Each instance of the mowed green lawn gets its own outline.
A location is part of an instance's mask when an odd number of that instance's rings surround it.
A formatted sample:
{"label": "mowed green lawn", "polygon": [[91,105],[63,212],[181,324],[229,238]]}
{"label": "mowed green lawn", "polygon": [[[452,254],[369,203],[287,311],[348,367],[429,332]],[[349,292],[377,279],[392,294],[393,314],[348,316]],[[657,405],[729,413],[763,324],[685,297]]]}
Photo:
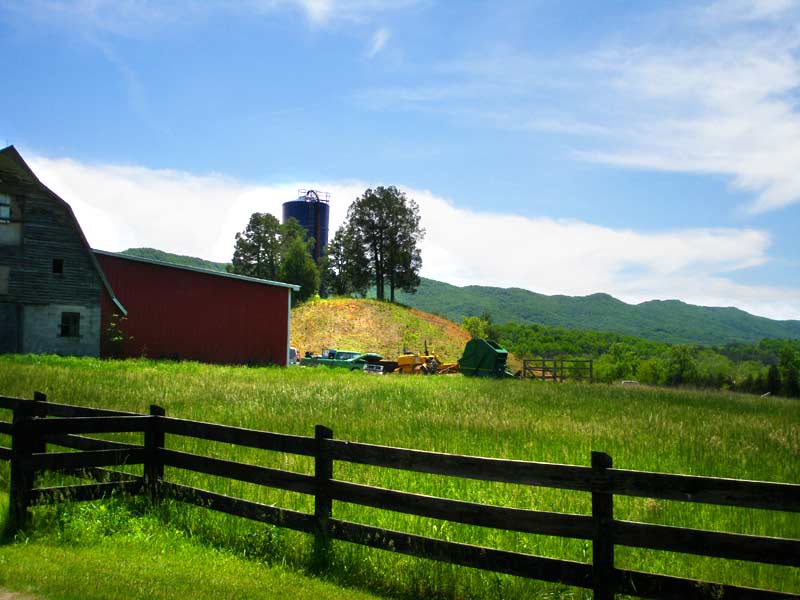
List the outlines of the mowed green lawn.
{"label": "mowed green lawn", "polygon": [[[795,401],[707,392],[470,379],[461,377],[375,376],[323,369],[257,369],[146,361],[121,362],[48,357],[0,357],[0,395],[31,397],[34,390],[45,392],[52,401],[145,412],[152,402],[165,407],[168,415],[293,434],[312,435],[315,424],[328,425],[338,439],[481,456],[588,465],[591,450],[609,452],[618,468],[800,483],[800,404]],[[336,542],[326,578],[375,593],[401,597],[460,598],[585,597],[584,591],[401,556]],[[257,564],[284,565],[297,570],[311,568],[313,547],[308,536],[169,502],[152,514],[134,502],[130,525],[155,518],[204,548],[253,558]],[[385,487],[497,505],[589,514],[589,494],[464,480],[337,463],[334,477]],[[586,561],[591,557],[590,542],[504,532],[391,513],[334,502],[334,516],[391,529],[522,552]],[[751,534],[800,538],[800,515],[619,497],[615,499],[616,518]],[[617,547],[616,566],[800,593],[800,573],[795,569]],[[111,557],[116,546],[124,556],[128,533],[123,525],[77,526],[92,532],[77,542],[68,523],[103,521],[94,509],[42,508],[34,510],[33,548],[42,543],[43,561],[52,548],[100,544]],[[169,479],[257,501],[311,512],[314,504],[310,497],[168,469]],[[229,459],[311,473],[311,459],[168,436],[167,446]],[[0,548],[0,564],[21,550],[12,545]],[[0,466],[1,485],[7,488],[7,467]]]}

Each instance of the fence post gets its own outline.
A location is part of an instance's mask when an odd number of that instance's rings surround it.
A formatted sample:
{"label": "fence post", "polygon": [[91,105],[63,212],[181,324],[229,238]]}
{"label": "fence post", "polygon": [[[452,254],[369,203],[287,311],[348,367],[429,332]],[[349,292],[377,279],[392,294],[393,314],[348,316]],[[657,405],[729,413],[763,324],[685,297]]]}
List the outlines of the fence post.
{"label": "fence post", "polygon": [[314,552],[314,563],[317,568],[322,568],[327,562],[330,542],[329,533],[329,521],[332,515],[332,501],[327,492],[326,485],[333,477],[333,461],[325,450],[324,445],[324,440],[333,438],[332,430],[322,425],[316,425],[315,430],[316,445],[314,474],[317,486],[315,497],[314,513],[316,521],[316,526]]}
{"label": "fence post", "polygon": [[590,359],[589,364],[589,374],[590,384],[593,383],[593,360]]}
{"label": "fence post", "polygon": [[[165,432],[156,419],[151,419],[149,426],[145,432],[144,437],[144,445],[146,449],[146,461],[144,467],[144,482],[145,492],[153,503],[160,499],[160,491],[159,483],[163,480],[164,470],[164,466],[159,454],[159,449],[164,447],[165,443]],[[153,417],[165,416],[166,412],[164,408],[154,404],[150,406],[149,414]]]}
{"label": "fence post", "polygon": [[592,569],[594,600],[613,600],[616,588],[616,579],[614,567],[614,545],[612,537],[613,517],[613,494],[610,490],[610,480],[606,470],[612,467],[612,459],[608,454],[592,451],[591,456],[591,464],[593,471],[592,514],[594,521],[594,533],[592,543],[593,556]]}
{"label": "fence post", "polygon": [[31,467],[22,464],[42,445],[38,435],[26,432],[22,428],[23,424],[30,421],[34,416],[35,410],[34,402],[28,401],[23,401],[13,410],[12,435],[12,453],[10,469],[9,510],[9,524],[12,532],[16,531],[25,526],[29,518],[30,495],[35,483],[35,472]]}
{"label": "fence post", "polygon": [[[47,415],[47,397],[44,393],[38,392],[34,392],[33,412],[32,416],[36,417],[45,418]],[[47,453],[47,441],[43,436],[38,442],[35,448],[31,448],[34,453]]]}

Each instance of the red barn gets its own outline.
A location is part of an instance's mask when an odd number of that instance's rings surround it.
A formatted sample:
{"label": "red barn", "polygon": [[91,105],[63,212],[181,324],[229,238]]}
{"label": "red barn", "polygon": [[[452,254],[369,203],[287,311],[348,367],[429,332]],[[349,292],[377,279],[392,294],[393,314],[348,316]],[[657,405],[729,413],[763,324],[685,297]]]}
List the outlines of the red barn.
{"label": "red barn", "polygon": [[[102,356],[120,355],[128,357],[173,358],[219,363],[276,364],[286,366],[289,352],[291,291],[299,291],[299,286],[166,263],[142,258],[94,250],[95,255],[109,283],[128,311],[127,319],[122,326],[126,339],[116,348],[105,334],[100,341]],[[103,323],[119,322],[114,316],[119,310],[103,295],[101,310]]]}

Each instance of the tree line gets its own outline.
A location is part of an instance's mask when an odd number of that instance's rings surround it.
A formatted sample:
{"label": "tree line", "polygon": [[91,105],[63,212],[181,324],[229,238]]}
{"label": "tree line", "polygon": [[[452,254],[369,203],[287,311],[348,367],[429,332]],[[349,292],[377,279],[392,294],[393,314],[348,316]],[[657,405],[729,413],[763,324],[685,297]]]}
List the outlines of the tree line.
{"label": "tree line", "polygon": [[714,347],[675,345],[607,332],[603,332],[511,323],[495,324],[489,313],[464,319],[464,325],[473,336],[495,339],[507,350],[522,358],[590,358],[594,360],[594,375],[597,381],[611,383],[622,380],[636,380],[642,384],[722,389],[754,394],[769,394],[800,399],[800,340],[765,339],[757,343],[737,343]]}
{"label": "tree line", "polygon": [[366,296],[371,287],[375,289],[377,298],[383,300],[394,302],[396,291],[415,292],[420,283],[419,273],[422,263],[421,252],[418,246],[425,233],[420,224],[419,208],[415,201],[394,186],[380,187],[368,189],[349,206],[346,219],[324,250],[324,255],[319,265],[311,258],[316,242],[294,217],[282,224],[270,213],[253,213],[244,231],[236,234],[233,257],[229,272],[242,275],[300,285],[300,291],[293,295],[293,302],[298,303],[320,294]]}

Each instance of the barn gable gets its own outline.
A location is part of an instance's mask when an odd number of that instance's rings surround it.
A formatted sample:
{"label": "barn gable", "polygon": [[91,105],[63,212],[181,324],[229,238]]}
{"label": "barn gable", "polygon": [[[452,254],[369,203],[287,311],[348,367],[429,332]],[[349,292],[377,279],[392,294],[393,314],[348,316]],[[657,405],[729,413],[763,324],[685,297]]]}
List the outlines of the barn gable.
{"label": "barn gable", "polygon": [[75,355],[99,355],[101,332],[101,300],[104,296],[122,312],[126,309],[119,303],[93,254],[73,212],[67,203],[41,183],[13,146],[0,150],[0,352],[53,353]]}

